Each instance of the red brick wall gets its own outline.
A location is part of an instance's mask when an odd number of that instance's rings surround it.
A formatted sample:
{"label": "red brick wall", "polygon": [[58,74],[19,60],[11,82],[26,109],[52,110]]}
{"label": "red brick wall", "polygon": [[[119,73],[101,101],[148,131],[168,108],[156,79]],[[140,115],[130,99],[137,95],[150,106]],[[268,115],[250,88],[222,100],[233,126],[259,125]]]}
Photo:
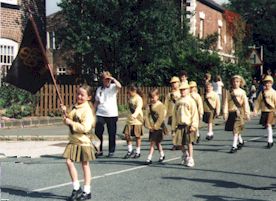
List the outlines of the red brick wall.
{"label": "red brick wall", "polygon": [[219,51],[229,54],[231,54],[232,49],[231,46],[231,37],[229,33],[227,33],[227,31],[226,22],[223,17],[223,13],[220,12],[214,9],[209,7],[202,3],[198,1],[197,0],[196,13],[196,36],[200,35],[199,34],[200,26],[200,17],[199,13],[201,12],[205,13],[204,26],[204,38],[211,34],[219,32],[218,31],[218,20],[222,20],[221,35],[221,42],[222,50]]}
{"label": "red brick wall", "polygon": [[[25,23],[24,19],[26,18],[26,9],[28,4],[28,0],[19,0],[19,9],[14,7],[15,8],[8,8],[2,5],[0,9],[1,15],[1,21],[0,26],[1,34],[1,38],[5,38],[13,40],[19,43],[21,41],[22,37],[22,32],[23,28],[22,27]],[[29,5],[31,9],[34,13],[34,16],[40,16],[44,24],[45,22],[45,0],[35,0],[36,4],[37,5],[31,4]],[[30,2],[34,2],[35,1],[30,1]]]}

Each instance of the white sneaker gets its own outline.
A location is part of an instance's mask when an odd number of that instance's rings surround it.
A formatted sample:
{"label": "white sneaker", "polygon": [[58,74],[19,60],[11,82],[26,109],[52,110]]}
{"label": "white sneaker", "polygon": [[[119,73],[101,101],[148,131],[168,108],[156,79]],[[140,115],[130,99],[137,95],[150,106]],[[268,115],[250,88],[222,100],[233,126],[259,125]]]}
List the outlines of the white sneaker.
{"label": "white sneaker", "polygon": [[194,167],[195,165],[193,158],[189,158],[187,163],[186,166],[189,167]]}
{"label": "white sneaker", "polygon": [[182,158],[181,165],[187,165],[188,159],[189,161],[189,157],[186,155],[182,155]]}

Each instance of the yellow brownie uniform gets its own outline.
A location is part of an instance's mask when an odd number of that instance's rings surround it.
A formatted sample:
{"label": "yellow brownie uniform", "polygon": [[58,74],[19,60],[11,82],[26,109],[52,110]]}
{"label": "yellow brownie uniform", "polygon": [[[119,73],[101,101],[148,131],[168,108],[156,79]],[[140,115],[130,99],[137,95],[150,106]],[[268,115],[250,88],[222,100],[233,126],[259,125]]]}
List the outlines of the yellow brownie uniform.
{"label": "yellow brownie uniform", "polygon": [[[123,132],[124,133],[127,140],[130,139],[131,136],[138,137],[142,136],[143,134],[143,127],[142,129],[143,123],[143,110],[142,112],[143,105],[143,101],[141,97],[137,94],[133,95],[135,96],[129,98],[129,109],[131,114],[128,116],[127,120],[126,125]],[[131,116],[133,116],[136,118],[131,118]]]}
{"label": "yellow brownie uniform", "polygon": [[167,112],[166,116],[168,119],[168,124],[171,125],[172,121],[173,112],[176,101],[180,98],[180,91],[178,90],[174,90],[176,91],[172,91],[168,93],[165,99],[165,108]]}
{"label": "yellow brownie uniform", "polygon": [[203,106],[203,104],[201,96],[196,92],[192,92],[191,94],[190,92],[190,95],[194,100],[196,102],[197,110],[198,108],[198,113],[199,117],[202,117],[204,113]]}
{"label": "yellow brownie uniform", "polygon": [[219,97],[216,92],[212,91],[211,92],[204,94],[203,101],[203,107],[204,111],[203,120],[205,123],[213,123],[213,120],[216,114],[219,114],[220,110],[220,101]]}
{"label": "yellow brownie uniform", "polygon": [[70,128],[69,142],[67,145],[63,154],[63,157],[71,160],[77,162],[94,160],[95,158],[95,151],[91,144],[91,141],[89,137],[89,133],[91,130],[95,122],[95,117],[90,106],[88,102],[78,105],[74,106],[71,112],[68,113],[67,116],[69,119],[73,120],[73,125],[68,127]]}
{"label": "yellow brownie uniform", "polygon": [[176,140],[176,145],[186,145],[191,143],[195,141],[196,139],[196,132],[190,132],[190,128],[192,127],[196,129],[198,129],[198,121],[199,123],[198,112],[197,107],[195,101],[190,97],[192,96],[188,95],[180,98],[176,103],[173,114],[172,125],[172,130],[176,132],[175,136]]}
{"label": "yellow brownie uniform", "polygon": [[259,95],[255,103],[254,111],[259,112],[257,111],[261,110],[263,114],[262,122],[261,123],[265,126],[268,124],[273,124],[275,120],[274,114],[275,110],[276,102],[276,91],[272,88],[268,90],[264,90],[263,92],[259,93]]}
{"label": "yellow brownie uniform", "polygon": [[163,140],[163,132],[165,128],[164,119],[165,121],[166,112],[164,104],[158,100],[156,103],[149,105],[149,106],[146,111],[145,123],[145,127],[147,128],[151,128],[153,131],[152,130],[149,134],[149,141],[153,141],[159,143]]}
{"label": "yellow brownie uniform", "polygon": [[245,117],[251,116],[250,115],[250,109],[247,96],[246,97],[246,93],[243,89],[239,88],[236,88],[238,89],[232,89],[226,93],[225,102],[223,106],[223,113],[225,117],[228,117],[225,126],[225,130],[228,131],[233,131],[234,134],[240,134],[244,127],[244,123]]}

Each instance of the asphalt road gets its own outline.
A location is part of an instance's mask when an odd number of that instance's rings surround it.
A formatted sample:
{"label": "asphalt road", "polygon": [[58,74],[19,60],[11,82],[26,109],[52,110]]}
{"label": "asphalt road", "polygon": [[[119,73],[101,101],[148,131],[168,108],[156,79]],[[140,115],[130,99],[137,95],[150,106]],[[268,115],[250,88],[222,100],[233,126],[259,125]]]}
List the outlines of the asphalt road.
{"label": "asphalt road", "polygon": [[[170,151],[171,144],[169,137],[163,142],[166,156],[166,161],[163,165],[156,162],[149,166],[143,165],[148,153],[148,143],[146,139],[142,142],[142,158],[125,160],[121,158],[126,152],[126,145],[118,145],[116,154],[114,158],[102,158],[95,161],[91,162],[91,166],[93,178],[92,183],[92,192],[93,196],[92,200],[99,201],[165,201],[186,200],[190,201],[194,200],[205,201],[272,201],[276,200],[276,160],[275,147],[269,150],[265,148],[266,142],[265,135],[267,131],[257,124],[256,119],[248,123],[243,136],[246,141],[246,146],[236,154],[232,154],[228,153],[231,147],[232,141],[232,136],[230,132],[224,132],[222,125],[215,127],[215,138],[211,141],[202,140],[200,144],[195,146],[194,156],[196,164],[194,168],[188,168],[180,165],[180,151]],[[72,189],[69,176],[63,159],[58,155],[52,155],[35,159],[25,158],[12,158],[0,160],[1,168],[1,198],[13,201],[64,200],[70,195]],[[156,151],[152,160],[157,161],[159,156]],[[203,139],[205,137],[206,127],[201,130]],[[82,178],[81,167],[77,165],[79,172],[80,178]]]}

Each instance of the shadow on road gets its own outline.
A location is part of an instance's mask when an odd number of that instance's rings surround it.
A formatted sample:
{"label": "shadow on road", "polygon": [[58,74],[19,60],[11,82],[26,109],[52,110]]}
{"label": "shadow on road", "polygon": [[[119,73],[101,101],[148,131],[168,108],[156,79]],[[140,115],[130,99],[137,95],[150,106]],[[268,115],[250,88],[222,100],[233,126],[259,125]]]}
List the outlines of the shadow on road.
{"label": "shadow on road", "polygon": [[[274,176],[268,175],[270,176],[263,175],[259,175],[250,173],[238,172],[233,172],[221,170],[206,169],[194,168],[186,168],[181,165],[178,163],[165,163],[167,164],[163,167],[166,168],[181,169],[185,169],[185,171],[200,171],[205,172],[220,173],[234,175],[248,176],[264,178],[272,179],[276,179],[276,177]],[[276,184],[274,186],[275,190],[276,188]],[[160,168],[163,168],[161,165]],[[167,177],[166,179],[168,179]],[[183,179],[185,179],[184,177]],[[187,179],[189,179],[188,177]],[[193,180],[192,178],[191,180]]]}
{"label": "shadow on road", "polygon": [[[207,201],[228,201],[232,200],[233,201],[244,201],[245,199],[243,198],[233,197],[212,195],[194,195],[194,197],[204,199]],[[246,199],[246,201],[264,201],[266,200],[254,199]]]}
{"label": "shadow on road", "polygon": [[14,196],[18,196],[26,198],[26,197],[33,198],[41,198],[39,199],[46,198],[62,200],[66,200],[68,198],[65,196],[57,195],[52,193],[46,192],[30,192],[26,189],[18,187],[12,186],[4,186],[0,188],[3,193],[7,193]]}
{"label": "shadow on road", "polygon": [[174,180],[184,180],[196,182],[205,183],[209,183],[213,185],[214,187],[227,188],[232,188],[232,189],[236,188],[240,188],[252,190],[267,190],[276,191],[276,187],[275,184],[273,184],[269,187],[256,187],[248,185],[241,184],[236,182],[222,180],[214,179],[209,179],[195,178],[177,177],[162,177],[163,179]]}

